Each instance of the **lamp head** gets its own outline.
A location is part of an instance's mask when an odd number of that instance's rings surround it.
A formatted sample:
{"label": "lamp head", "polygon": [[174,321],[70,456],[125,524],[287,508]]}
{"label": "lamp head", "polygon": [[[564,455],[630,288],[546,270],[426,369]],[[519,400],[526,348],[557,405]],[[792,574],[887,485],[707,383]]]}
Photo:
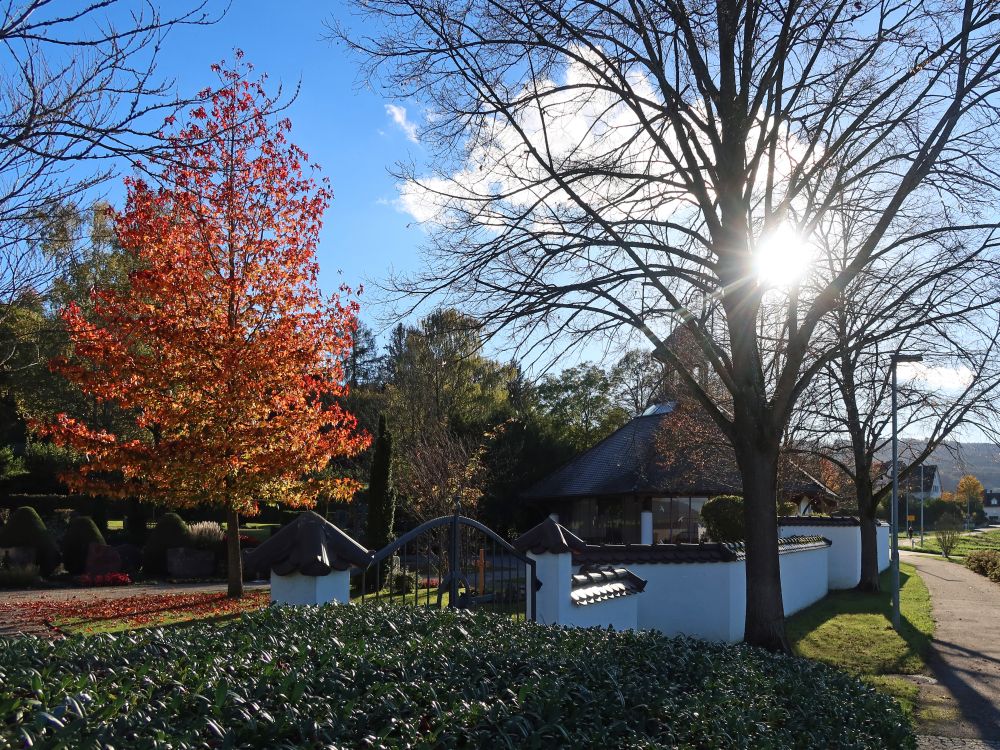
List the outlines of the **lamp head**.
{"label": "lamp head", "polygon": [[896,353],[890,356],[893,364],[923,362],[923,356],[919,354],[910,354]]}

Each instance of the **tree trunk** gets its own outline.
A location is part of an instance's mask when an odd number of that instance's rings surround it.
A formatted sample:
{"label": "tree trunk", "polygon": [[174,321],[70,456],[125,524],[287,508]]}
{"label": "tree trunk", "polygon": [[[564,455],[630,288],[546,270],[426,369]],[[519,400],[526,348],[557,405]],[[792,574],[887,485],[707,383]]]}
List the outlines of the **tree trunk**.
{"label": "tree trunk", "polygon": [[878,562],[877,535],[877,522],[874,512],[874,503],[870,503],[870,509],[862,509],[860,516],[861,554],[861,572],[860,581],[857,587],[861,592],[878,593],[880,589]]}
{"label": "tree trunk", "polygon": [[744,445],[737,449],[738,462],[742,471],[746,536],[746,615],[744,641],[773,652],[792,653],[785,631],[777,541],[778,537],[776,500],[777,496],[777,453],[753,445]]}
{"label": "tree trunk", "polygon": [[236,510],[230,508],[227,513],[228,597],[233,598],[240,598],[243,594],[243,574],[239,535],[239,517]]}

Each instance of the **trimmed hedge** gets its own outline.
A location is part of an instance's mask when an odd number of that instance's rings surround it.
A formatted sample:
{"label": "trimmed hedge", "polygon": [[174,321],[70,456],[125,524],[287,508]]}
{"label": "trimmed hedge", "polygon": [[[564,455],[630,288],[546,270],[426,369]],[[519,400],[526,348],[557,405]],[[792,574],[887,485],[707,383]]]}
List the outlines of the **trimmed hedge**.
{"label": "trimmed hedge", "polygon": [[155,529],[150,534],[143,549],[143,572],[149,575],[163,575],[167,573],[167,549],[181,547],[193,547],[193,541],[188,524],[177,513],[166,513],[158,519]]}
{"label": "trimmed hedge", "polygon": [[37,563],[43,577],[51,575],[58,566],[61,560],[59,549],[51,534],[34,508],[27,506],[22,506],[13,511],[8,522],[0,532],[0,547],[31,547],[35,549]]}
{"label": "trimmed hedge", "polygon": [[79,575],[85,572],[89,547],[91,543],[105,544],[104,538],[93,519],[89,516],[75,516],[70,521],[62,542],[62,550],[64,566],[71,575]]}
{"label": "trimmed hedge", "polygon": [[742,542],[745,538],[744,513],[744,502],[742,496],[732,495],[723,495],[711,498],[704,505],[701,512],[701,517],[705,525],[708,537],[715,542]]}
{"label": "trimmed hedge", "polygon": [[914,737],[896,702],[860,681],[826,665],[753,649],[639,632],[551,628],[484,614],[405,607],[328,605],[320,608],[272,607],[221,626],[209,624],[48,641],[28,637],[0,642],[0,747],[94,748],[297,747],[446,748],[514,747],[535,748],[816,748],[915,748]]}
{"label": "trimmed hedge", "polygon": [[968,553],[965,559],[964,563],[967,568],[980,575],[988,577],[991,581],[1000,582],[1000,550],[990,549],[974,550]]}

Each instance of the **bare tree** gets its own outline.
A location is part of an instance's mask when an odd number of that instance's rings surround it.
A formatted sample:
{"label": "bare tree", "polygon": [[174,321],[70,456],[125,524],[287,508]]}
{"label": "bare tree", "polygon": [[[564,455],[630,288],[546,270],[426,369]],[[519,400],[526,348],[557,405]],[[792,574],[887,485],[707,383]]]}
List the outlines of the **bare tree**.
{"label": "bare tree", "polygon": [[[432,175],[401,168],[402,204],[431,228],[426,271],[393,285],[409,301],[439,294],[530,349],[609,337],[645,336],[658,359],[676,367],[701,405],[732,443],[743,478],[748,548],[746,641],[772,649],[787,650],[778,564],[775,497],[781,440],[799,395],[835,353],[816,344],[840,294],[877,258],[904,258],[914,252],[910,226],[895,217],[922,204],[953,226],[978,222],[974,209],[990,204],[994,190],[1000,19],[993,4],[979,0],[886,4],[868,0],[772,0],[694,5],[671,0],[355,0],[356,7],[375,18],[376,38],[337,32],[367,60],[369,76],[395,95],[425,101],[430,114],[419,136],[434,154]],[[869,232],[840,271],[804,262],[814,235],[837,207],[863,204],[870,211]],[[733,409],[726,411],[663,343],[679,321],[688,324]]]}
{"label": "bare tree", "polygon": [[[974,428],[995,439],[1000,389],[1000,314],[994,280],[1000,271],[993,251],[998,240],[992,229],[963,229],[952,232],[934,231],[926,239],[915,233],[925,247],[906,258],[873,262],[838,296],[825,333],[835,356],[824,365],[801,399],[791,424],[796,448],[824,456],[840,468],[853,486],[861,522],[862,559],[860,590],[879,591],[876,525],[876,510],[891,493],[891,465],[887,471],[880,458],[885,456],[891,437],[891,356],[901,351],[924,356],[924,364],[901,374],[898,415],[900,432],[925,436],[919,448],[903,457],[900,476],[905,481],[935,450],[964,428]],[[824,244],[824,262],[834,268],[851,260],[850,246],[865,236],[868,228],[857,211],[841,232],[825,235],[832,239]],[[926,216],[916,216],[913,225],[926,224]]]}
{"label": "bare tree", "polygon": [[[86,193],[112,175],[114,157],[135,160],[152,153],[159,144],[158,133],[166,118],[183,104],[172,93],[172,83],[156,76],[156,57],[168,31],[178,26],[212,24],[206,0],[195,0],[186,8],[174,7],[165,15],[149,0],[8,0],[0,4],[0,254],[0,325],[4,324],[19,304],[45,292],[49,284],[71,259],[75,244],[66,232],[65,212],[77,213]],[[10,346],[0,353],[0,367],[12,357],[16,347]]]}

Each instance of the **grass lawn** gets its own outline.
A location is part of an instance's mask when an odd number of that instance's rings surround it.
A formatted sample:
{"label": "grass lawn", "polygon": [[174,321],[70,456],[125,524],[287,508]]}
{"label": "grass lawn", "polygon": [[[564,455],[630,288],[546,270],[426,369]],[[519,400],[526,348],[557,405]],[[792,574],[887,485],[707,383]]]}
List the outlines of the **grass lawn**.
{"label": "grass lawn", "polygon": [[896,675],[917,674],[925,671],[924,657],[929,647],[934,628],[929,593],[912,566],[903,563],[900,567],[902,628],[898,635],[891,627],[890,574],[888,570],[881,577],[881,593],[873,595],[852,591],[833,592],[823,600],[790,618],[787,624],[789,636],[798,655],[840,667],[868,681],[880,690],[896,697],[911,716],[918,691],[917,685]]}
{"label": "grass lawn", "polygon": [[[962,534],[958,543],[951,556],[953,558],[963,558],[970,552],[976,550],[991,549],[1000,550],[1000,530],[993,529],[987,531],[973,532]],[[933,532],[925,533],[924,544],[920,545],[918,536],[914,537],[912,551],[941,554],[941,549]],[[909,540],[900,538],[900,548],[905,550],[910,548]]]}

